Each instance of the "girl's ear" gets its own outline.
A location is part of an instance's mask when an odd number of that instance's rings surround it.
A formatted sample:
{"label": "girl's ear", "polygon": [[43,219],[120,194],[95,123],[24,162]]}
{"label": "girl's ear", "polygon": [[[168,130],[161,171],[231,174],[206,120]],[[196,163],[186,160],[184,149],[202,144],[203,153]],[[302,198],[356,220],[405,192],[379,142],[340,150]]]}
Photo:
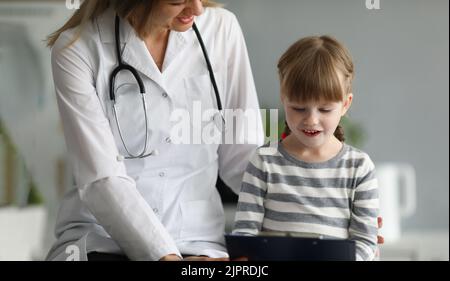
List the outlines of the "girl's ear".
{"label": "girl's ear", "polygon": [[352,103],[353,99],[353,94],[351,93],[349,93],[344,100],[343,108],[341,116],[344,116],[350,107]]}

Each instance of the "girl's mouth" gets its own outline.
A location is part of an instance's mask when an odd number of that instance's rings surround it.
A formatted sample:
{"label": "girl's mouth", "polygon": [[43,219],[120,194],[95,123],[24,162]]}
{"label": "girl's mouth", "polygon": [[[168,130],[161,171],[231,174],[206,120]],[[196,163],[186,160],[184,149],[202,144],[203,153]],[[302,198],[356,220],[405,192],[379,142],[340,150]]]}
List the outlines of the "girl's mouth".
{"label": "girl's mouth", "polygon": [[320,134],[321,132],[322,131],[312,130],[302,130],[302,131],[306,136],[310,137],[314,137]]}

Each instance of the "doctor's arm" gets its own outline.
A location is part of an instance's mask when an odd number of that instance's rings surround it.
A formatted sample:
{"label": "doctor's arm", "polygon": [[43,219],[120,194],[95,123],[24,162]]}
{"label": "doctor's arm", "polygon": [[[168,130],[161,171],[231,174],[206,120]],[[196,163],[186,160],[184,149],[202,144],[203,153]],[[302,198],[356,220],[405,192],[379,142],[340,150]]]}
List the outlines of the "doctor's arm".
{"label": "doctor's arm", "polygon": [[262,145],[264,141],[264,134],[258,99],[245,40],[238,22],[233,14],[228,29],[225,40],[227,52],[226,58],[227,62],[227,80],[224,88],[225,92],[224,109],[241,110],[247,112],[251,118],[238,118],[233,129],[230,120],[227,120],[227,130],[235,129],[233,141],[233,144],[222,144],[219,148],[219,173],[223,181],[238,195],[240,189],[244,172],[250,159],[256,148]]}
{"label": "doctor's arm", "polygon": [[70,47],[65,48],[71,39],[63,34],[58,40],[52,50],[52,68],[58,105],[62,121],[69,158],[73,169],[76,185],[81,199],[98,221],[131,260],[158,260],[162,257],[171,254],[181,256],[170,236],[136,188],[136,183],[127,175],[124,163],[118,158],[119,154],[106,116],[95,86],[95,75],[89,47],[83,40],[79,40]]}

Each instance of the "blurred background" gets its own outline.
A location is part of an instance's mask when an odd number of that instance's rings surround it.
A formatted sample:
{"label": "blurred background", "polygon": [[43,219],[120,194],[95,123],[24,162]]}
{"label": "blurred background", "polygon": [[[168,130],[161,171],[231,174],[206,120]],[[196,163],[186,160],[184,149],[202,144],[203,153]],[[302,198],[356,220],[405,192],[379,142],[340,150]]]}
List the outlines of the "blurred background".
{"label": "blurred background", "polygon": [[[449,2],[445,0],[384,0],[376,1],[354,0],[221,0],[225,7],[235,13],[242,27],[246,40],[260,102],[262,108],[280,108],[276,65],[279,57],[293,43],[303,36],[328,34],[335,37],[346,45],[352,54],[356,69],[354,84],[354,103],[344,124],[349,143],[366,151],[375,162],[380,185],[380,201],[384,224],[382,232],[387,242],[381,248],[381,260],[449,260],[449,29]],[[54,239],[53,230],[60,199],[71,186],[71,173],[65,157],[65,146],[56,105],[50,66],[50,53],[43,40],[74,12],[66,7],[65,0],[43,1],[0,1],[0,260],[42,260]],[[227,213],[227,231],[231,230],[236,198],[218,179],[218,183]]]}

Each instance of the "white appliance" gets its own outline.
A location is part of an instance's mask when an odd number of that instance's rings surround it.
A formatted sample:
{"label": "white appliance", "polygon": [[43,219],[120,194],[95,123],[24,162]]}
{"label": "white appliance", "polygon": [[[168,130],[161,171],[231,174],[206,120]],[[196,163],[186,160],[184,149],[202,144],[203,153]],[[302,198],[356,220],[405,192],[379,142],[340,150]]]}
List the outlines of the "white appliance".
{"label": "white appliance", "polygon": [[384,237],[387,244],[396,242],[401,236],[401,220],[413,215],[416,209],[416,177],[414,168],[410,164],[402,163],[379,163],[375,165],[379,188],[380,214],[383,218],[383,226],[380,231],[380,232]]}

